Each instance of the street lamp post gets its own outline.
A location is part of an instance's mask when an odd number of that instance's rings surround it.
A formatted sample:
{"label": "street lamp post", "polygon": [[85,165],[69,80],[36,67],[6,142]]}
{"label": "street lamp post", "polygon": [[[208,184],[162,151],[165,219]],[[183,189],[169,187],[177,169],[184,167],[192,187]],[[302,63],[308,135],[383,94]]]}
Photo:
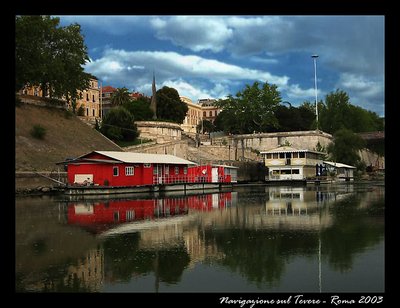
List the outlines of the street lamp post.
{"label": "street lamp post", "polygon": [[315,101],[316,119],[316,128],[318,131],[318,112],[317,89],[317,80],[316,65],[316,61],[318,57],[319,56],[315,54],[311,56],[313,58],[314,66],[314,77],[315,95]]}

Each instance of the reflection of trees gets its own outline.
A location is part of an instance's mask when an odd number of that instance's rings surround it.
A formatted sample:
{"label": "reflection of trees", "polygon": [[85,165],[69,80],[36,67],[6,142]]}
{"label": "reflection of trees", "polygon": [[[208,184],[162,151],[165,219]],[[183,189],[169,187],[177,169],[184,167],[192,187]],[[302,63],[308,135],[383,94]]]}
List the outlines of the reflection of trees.
{"label": "reflection of trees", "polygon": [[[26,282],[32,280],[32,276],[25,273],[16,273],[16,292],[88,292],[93,291],[88,288],[82,280],[75,274],[71,277],[69,277],[68,272],[68,264],[62,265],[49,267],[46,271],[41,274],[40,277],[36,277],[34,285]],[[66,276],[69,279],[65,279]]]}
{"label": "reflection of trees", "polygon": [[329,262],[334,269],[343,272],[352,268],[353,261],[355,254],[359,253],[372,246],[380,242],[384,233],[383,215],[384,207],[384,199],[373,202],[366,208],[360,208],[360,203],[369,199],[364,195],[354,195],[344,200],[338,202],[330,209],[336,221],[332,226],[321,232],[323,246],[322,250],[323,254],[327,256]]}
{"label": "reflection of trees", "polygon": [[108,238],[104,243],[104,248],[106,272],[114,279],[125,281],[129,281],[132,276],[136,274],[146,274],[152,272],[162,281],[169,283],[175,283],[179,281],[184,270],[189,263],[190,259],[183,242],[179,246],[169,247],[156,247],[152,249],[142,249],[139,247],[140,237],[140,233],[134,233],[130,234],[123,234],[116,237]]}
{"label": "reflection of trees", "polygon": [[[282,229],[278,230],[266,230],[238,229],[238,224],[229,229],[218,230],[206,229],[205,236],[206,241],[215,241],[219,251],[223,252],[225,258],[218,262],[234,271],[239,272],[250,281],[254,282],[259,286],[263,284],[273,286],[278,284],[285,269],[285,264],[290,262],[290,259],[298,255],[315,258],[318,251],[320,238],[322,245],[322,257],[327,260],[334,270],[343,271],[351,269],[356,254],[380,242],[384,233],[383,217],[384,213],[384,199],[381,195],[375,198],[368,193],[350,195],[345,199],[331,204],[329,209],[334,223],[325,229],[321,227],[320,233],[315,231]],[[246,194],[245,203],[240,199],[243,209],[250,203]],[[243,214],[247,211],[239,211]]]}
{"label": "reflection of trees", "polygon": [[234,229],[212,234],[210,230],[206,233],[206,237],[214,237],[219,250],[223,251],[225,258],[220,262],[234,271],[239,272],[258,285],[266,284],[269,286],[277,285],[284,271],[285,264],[291,256],[295,254],[312,255],[315,251],[318,241],[316,234],[308,233],[301,233],[290,231],[264,230],[257,231],[257,230]]}

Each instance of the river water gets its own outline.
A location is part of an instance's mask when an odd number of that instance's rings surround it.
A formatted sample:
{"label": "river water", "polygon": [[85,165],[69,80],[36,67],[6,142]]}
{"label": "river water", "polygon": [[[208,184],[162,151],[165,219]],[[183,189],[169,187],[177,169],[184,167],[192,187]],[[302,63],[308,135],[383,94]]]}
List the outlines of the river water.
{"label": "river water", "polygon": [[230,192],[191,195],[187,196],[143,196],[93,197],[81,200],[62,196],[16,197],[15,262],[16,292],[145,292],[385,292],[385,189],[383,181],[363,183],[346,183],[299,186],[259,186],[237,187]]}

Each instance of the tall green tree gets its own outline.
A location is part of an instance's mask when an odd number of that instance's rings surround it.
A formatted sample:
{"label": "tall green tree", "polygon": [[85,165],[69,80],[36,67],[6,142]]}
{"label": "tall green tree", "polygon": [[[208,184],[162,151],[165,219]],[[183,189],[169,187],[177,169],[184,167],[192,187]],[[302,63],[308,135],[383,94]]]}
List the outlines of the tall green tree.
{"label": "tall green tree", "polygon": [[333,134],[340,129],[345,128],[350,130],[356,133],[361,132],[380,131],[384,130],[384,121],[375,113],[351,104],[350,99],[347,93],[338,89],[334,92],[332,92],[327,95],[325,100],[325,104],[319,105],[320,115],[319,119],[320,129],[326,132]]}
{"label": "tall green tree", "polygon": [[[316,119],[315,110],[315,104],[313,104],[307,101],[304,101],[298,108],[301,119],[301,130],[306,130],[315,129],[315,123]],[[317,105],[320,106],[320,104]]]}
{"label": "tall green tree", "polygon": [[88,88],[89,84],[90,75],[84,72],[83,65],[90,61],[81,31],[81,26],[75,23],[65,27],[59,27],[60,19],[47,16],[38,16],[16,16],[15,43],[15,70],[16,74],[15,91],[19,90],[26,85],[31,86],[40,86],[43,91],[43,95],[48,95],[51,97],[66,97],[67,101],[76,100],[79,96],[79,92]]}
{"label": "tall green tree", "polygon": [[186,104],[180,100],[179,94],[176,89],[165,86],[156,92],[157,102],[157,115],[158,119],[169,120],[178,123],[182,124],[186,115],[188,108]]}
{"label": "tall green tree", "polygon": [[131,113],[122,106],[117,107],[113,108],[104,116],[101,126],[101,131],[104,135],[113,140],[133,141],[139,136],[135,122],[134,124],[134,119]]}
{"label": "tall green tree", "polygon": [[203,119],[197,126],[196,129],[197,132],[202,133],[210,133],[215,131],[216,127],[211,121]]}
{"label": "tall green tree", "polygon": [[365,143],[361,137],[350,130],[345,128],[342,128],[333,135],[334,139],[332,143],[328,145],[327,150],[331,160],[338,162],[354,166],[361,167],[361,159],[358,152],[365,147]]}
{"label": "tall green tree", "polygon": [[131,97],[130,97],[128,89],[125,87],[121,87],[123,88],[117,88],[115,92],[111,94],[111,104],[114,106],[121,106],[131,101]]}
{"label": "tall green tree", "polygon": [[246,85],[244,90],[237,93],[236,96],[229,95],[227,99],[217,101],[216,105],[222,109],[223,126],[225,127],[225,131],[242,134],[247,133],[251,133],[255,131],[260,132],[266,132],[269,128],[278,128],[278,121],[275,114],[276,109],[281,101],[281,97],[276,85],[271,85],[267,83],[261,84],[257,81],[250,85]]}
{"label": "tall green tree", "polygon": [[127,109],[134,117],[136,121],[151,120],[153,116],[153,112],[150,107],[150,99],[143,97],[141,97],[136,100],[132,100],[123,104],[123,107]]}
{"label": "tall green tree", "polygon": [[324,131],[328,133],[332,134],[340,129],[344,128],[348,128],[350,123],[352,120],[350,116],[350,102],[349,97],[347,93],[341,90],[337,89],[336,91],[328,94],[325,99],[325,104],[320,108],[319,113],[319,128]]}

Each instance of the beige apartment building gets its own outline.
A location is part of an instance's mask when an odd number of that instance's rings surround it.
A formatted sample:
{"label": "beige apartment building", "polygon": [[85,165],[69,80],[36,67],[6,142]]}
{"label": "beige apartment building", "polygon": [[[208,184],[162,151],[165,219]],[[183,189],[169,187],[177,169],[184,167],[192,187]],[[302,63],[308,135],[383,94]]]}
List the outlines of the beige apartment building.
{"label": "beige apartment building", "polygon": [[182,96],[180,96],[181,101],[182,101],[188,106],[188,110],[183,122],[180,127],[186,132],[191,133],[196,133],[196,129],[197,125],[201,123],[202,119],[202,112],[201,105],[192,102],[190,98]]}
{"label": "beige apartment building", "polygon": [[[89,82],[89,87],[83,91],[79,91],[80,97],[76,102],[76,111],[82,106],[83,112],[84,117],[91,122],[95,122],[95,119],[100,119],[101,115],[101,104],[100,91],[99,84],[97,79],[92,78]],[[24,87],[19,93],[20,94],[28,96],[43,97],[43,92],[40,86],[32,86],[28,87]],[[65,101],[65,96],[60,99]],[[68,108],[72,109],[72,105],[69,105]],[[49,95],[45,95],[45,97],[49,98]]]}
{"label": "beige apartment building", "polygon": [[98,80],[94,79],[90,79],[89,88],[81,92],[81,99],[77,100],[77,110],[82,106],[84,110],[84,115],[87,119],[91,121],[95,121],[95,119],[101,119],[101,105],[100,90]]}
{"label": "beige apartment building", "polygon": [[203,119],[211,122],[215,122],[214,121],[220,111],[216,106],[214,106],[215,99],[201,99],[196,103],[192,102],[190,98],[184,96],[180,96],[181,101],[183,101],[188,107],[188,111],[181,127],[185,132],[192,133],[196,133],[196,128],[198,124],[200,124]]}

